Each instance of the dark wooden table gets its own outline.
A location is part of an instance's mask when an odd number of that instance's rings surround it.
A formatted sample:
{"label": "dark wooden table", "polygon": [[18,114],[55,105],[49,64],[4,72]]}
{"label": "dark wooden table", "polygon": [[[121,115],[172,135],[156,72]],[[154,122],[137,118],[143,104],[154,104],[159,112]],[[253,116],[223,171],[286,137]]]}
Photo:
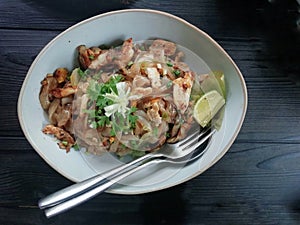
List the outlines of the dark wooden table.
{"label": "dark wooden table", "polygon": [[[117,0],[111,1],[93,0],[88,1],[70,0],[51,1],[45,0],[0,0],[0,142],[0,225],[83,224],[131,224],[191,224],[195,225],[206,224],[250,225],[300,224],[300,17],[296,0],[259,0],[239,1],[198,0],[182,1],[178,0],[152,1],[140,0],[124,2]],[[100,13],[123,8],[148,8],[167,11],[183,18],[207,32],[231,55],[243,73],[248,87],[249,105],[245,121],[239,136],[229,151],[218,163],[201,175],[181,185],[158,192],[134,196],[103,194],[72,210],[51,219],[46,219],[42,211],[38,209],[37,202],[40,198],[72,183],[59,174],[41,159],[26,140],[19,126],[16,109],[18,96],[22,83],[33,60],[46,43],[62,31],[81,20]]]}

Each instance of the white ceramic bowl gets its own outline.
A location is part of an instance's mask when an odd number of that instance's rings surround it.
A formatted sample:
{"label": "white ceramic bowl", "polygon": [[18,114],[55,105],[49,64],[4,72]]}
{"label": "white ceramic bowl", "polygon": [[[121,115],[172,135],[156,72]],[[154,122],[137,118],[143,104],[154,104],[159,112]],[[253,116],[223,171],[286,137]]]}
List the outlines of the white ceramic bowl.
{"label": "white ceramic bowl", "polygon": [[123,183],[112,188],[108,192],[122,194],[133,194],[144,193],[164,189],[184,182],[202,173],[219,160],[228,150],[236,138],[241,127],[246,113],[247,103],[247,92],[245,83],[242,75],[238,68],[229,56],[209,35],[182,19],[167,13],[153,10],[137,9],[116,11],[103,14],[90,18],[75,25],[63,32],[46,45],[33,62],[24,81],[19,97],[18,108],[19,121],[26,137],[36,151],[47,163],[64,176],[73,181],[78,182],[120,163],[112,157],[108,156],[96,157],[73,151],[67,154],[58,148],[53,138],[43,134],[41,131],[47,120],[38,100],[40,88],[40,83],[47,73],[52,72],[59,67],[65,67],[72,69],[74,65],[76,47],[82,44],[93,46],[125,39],[132,37],[135,41],[157,38],[167,39],[191,50],[198,56],[213,70],[222,70],[225,74],[227,90],[227,100],[224,119],[222,127],[214,136],[207,152],[202,158],[191,164],[179,169],[175,167],[161,167],[151,168],[130,177]]}

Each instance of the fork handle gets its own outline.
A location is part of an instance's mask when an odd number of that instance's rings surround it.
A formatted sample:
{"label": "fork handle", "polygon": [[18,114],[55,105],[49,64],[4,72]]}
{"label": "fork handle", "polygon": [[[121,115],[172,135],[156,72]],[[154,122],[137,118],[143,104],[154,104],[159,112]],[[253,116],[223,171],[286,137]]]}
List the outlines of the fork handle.
{"label": "fork handle", "polygon": [[47,209],[45,209],[45,214],[47,218],[49,218],[56,215],[66,211],[90,199],[103,192],[113,185],[132,174],[150,165],[151,164],[156,162],[156,160],[151,160],[139,166],[137,166],[130,170],[114,177],[111,179],[105,179],[105,181],[101,184],[86,192],[73,198]]}
{"label": "fork handle", "polygon": [[141,164],[147,160],[152,159],[150,158],[154,158],[157,156],[154,154],[147,154],[127,164],[124,164],[113,169],[90,178],[81,182],[76,183],[72,185],[51,194],[39,200],[38,205],[40,209],[44,209],[50,207],[68,199],[85,191],[97,185],[105,180],[117,175],[117,174],[125,172],[131,168],[133,166],[135,166]]}

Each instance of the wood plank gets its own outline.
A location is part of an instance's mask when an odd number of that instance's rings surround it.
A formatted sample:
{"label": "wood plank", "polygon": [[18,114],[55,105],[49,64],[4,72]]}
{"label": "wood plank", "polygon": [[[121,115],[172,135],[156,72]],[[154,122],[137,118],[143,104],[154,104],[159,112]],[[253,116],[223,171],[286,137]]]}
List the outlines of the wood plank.
{"label": "wood plank", "polygon": [[[300,156],[298,144],[265,144],[241,143],[235,143],[227,154],[215,165],[202,175],[192,180],[187,185],[192,193],[201,195],[205,192],[217,194],[219,190],[234,190],[242,193],[253,188],[257,189],[256,193],[251,193],[258,197],[263,195],[264,197],[271,196],[273,203],[278,203],[284,195],[288,193],[281,192],[288,188],[290,192],[298,190],[298,186],[300,179],[298,172],[300,168],[299,161]],[[14,204],[16,200],[14,197],[16,193],[20,192],[20,199],[30,199],[40,197],[58,188],[60,182],[65,186],[69,182],[46,164],[34,150],[28,149],[18,150],[20,149],[6,149],[1,145],[0,162],[1,166],[0,171],[0,189],[6,191],[0,194],[0,200]],[[24,196],[28,194],[21,191],[24,182],[28,188],[32,187],[36,190],[39,189],[40,193],[36,196]],[[20,144],[23,141],[15,141]],[[15,154],[19,151],[21,154]],[[214,197],[211,201],[215,201]],[[37,193],[31,193],[32,195]],[[57,180],[57,182],[52,181]]]}
{"label": "wood plank", "polygon": [[[181,185],[162,191],[136,196],[123,196],[108,194],[103,194],[76,208],[56,218],[56,221],[81,221],[82,217],[88,218],[91,223],[101,215],[103,222],[110,222],[121,223],[128,214],[137,218],[127,218],[128,224],[148,220],[155,224],[162,220],[173,222],[177,221],[195,223],[200,213],[203,221],[214,223],[220,222],[226,215],[231,214],[228,222],[246,224],[252,221],[257,215],[257,220],[250,224],[272,224],[272,222],[279,221],[293,224],[297,215],[295,199],[291,197],[298,193],[299,179],[299,145],[291,144],[274,145],[270,144],[252,146],[254,144],[235,144],[230,151],[215,165],[203,174]],[[72,183],[62,177],[41,160],[38,155],[31,151],[21,154],[0,150],[0,162],[2,166],[0,170],[0,222],[10,222],[15,225],[19,219],[3,215],[5,211],[9,215],[16,214],[24,217],[24,221],[34,217],[32,225],[44,220],[40,210],[35,207],[38,199],[60,188]],[[163,206],[165,215],[160,214]],[[285,217],[288,213],[292,217]],[[242,219],[238,215],[243,215]]]}
{"label": "wood plank", "polygon": [[[277,7],[264,1],[259,1],[241,2],[236,0],[232,2],[223,2],[206,0],[201,2],[197,1],[191,1],[187,4],[183,4],[183,2],[179,0],[151,1],[141,0],[131,0],[125,1],[121,0],[105,1],[88,1],[84,2],[77,0],[68,1],[64,0],[58,2],[42,0],[28,0],[24,1],[18,0],[12,0],[8,2],[0,1],[0,13],[2,16],[0,23],[0,27],[5,28],[40,29],[59,30],[63,30],[81,20],[101,13],[117,9],[136,8],[146,8],[164,11],[180,16],[210,33],[214,35],[218,33],[228,34],[232,35],[232,31],[236,31],[236,33],[241,33],[240,31],[248,32],[257,30],[257,26],[265,26],[272,18],[272,14],[279,11]],[[296,1],[288,1],[280,6],[280,13],[291,21],[297,13]],[[231,28],[227,27],[229,23]],[[246,18],[252,18],[251,20]]]}

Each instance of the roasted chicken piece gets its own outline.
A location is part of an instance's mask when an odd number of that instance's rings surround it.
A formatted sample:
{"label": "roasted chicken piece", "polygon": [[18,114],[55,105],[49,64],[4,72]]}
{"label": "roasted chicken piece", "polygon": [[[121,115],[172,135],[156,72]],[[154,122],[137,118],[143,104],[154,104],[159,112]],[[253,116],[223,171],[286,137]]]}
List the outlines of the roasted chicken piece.
{"label": "roasted chicken piece", "polygon": [[133,45],[132,38],[130,38],[126,40],[120,48],[115,48],[107,50],[102,50],[99,48],[86,48],[85,44],[78,47],[79,59],[80,64],[81,68],[86,69],[98,70],[106,66],[110,67],[115,66],[120,69],[125,68],[134,55]]}
{"label": "roasted chicken piece", "polygon": [[62,83],[66,81],[67,75],[68,77],[69,71],[65,68],[60,68],[56,69],[54,73],[54,77],[55,77],[58,83]]}
{"label": "roasted chicken piece", "polygon": [[113,55],[113,59],[112,59],[114,64],[118,65],[118,66],[120,69],[126,67],[134,55],[133,44],[132,38],[128,38],[130,39],[125,40],[120,50],[118,49],[115,51],[111,51],[113,52],[112,57]]}
{"label": "roasted chicken piece", "polygon": [[155,39],[150,47],[150,50],[154,52],[157,50],[159,51],[163,50],[164,51],[164,55],[169,56],[171,56],[175,54],[176,50],[176,44],[172,42],[167,41],[159,39],[156,40]]}
{"label": "roasted chicken piece", "polygon": [[189,101],[193,84],[193,81],[194,79],[191,73],[190,72],[186,72],[184,76],[185,77],[180,77],[174,80],[173,83],[173,94],[174,102],[177,107],[181,112],[182,114],[185,112],[189,105]]}
{"label": "roasted chicken piece", "polygon": [[89,68],[89,67],[94,59],[96,59],[102,52],[102,50],[101,49],[96,47],[88,48],[84,45],[81,45],[77,47],[78,53],[78,58],[81,68],[85,70],[85,69]]}
{"label": "roasted chicken piece", "polygon": [[50,94],[57,98],[63,98],[69,96],[73,94],[75,94],[76,90],[77,89],[71,86],[67,85],[66,87],[60,88],[56,88],[50,91]]}
{"label": "roasted chicken piece", "polygon": [[50,134],[55,136],[60,141],[58,144],[61,149],[66,149],[66,152],[69,152],[71,147],[74,146],[75,142],[73,137],[68,132],[63,129],[50,124],[44,127],[43,132],[46,134]]}
{"label": "roasted chicken piece", "polygon": [[49,94],[52,90],[56,88],[58,84],[57,80],[54,78],[52,74],[47,74],[47,75],[43,80],[41,83],[42,86],[41,89],[39,96],[40,103],[42,107],[44,110],[48,110],[49,107],[51,102],[51,97]]}

